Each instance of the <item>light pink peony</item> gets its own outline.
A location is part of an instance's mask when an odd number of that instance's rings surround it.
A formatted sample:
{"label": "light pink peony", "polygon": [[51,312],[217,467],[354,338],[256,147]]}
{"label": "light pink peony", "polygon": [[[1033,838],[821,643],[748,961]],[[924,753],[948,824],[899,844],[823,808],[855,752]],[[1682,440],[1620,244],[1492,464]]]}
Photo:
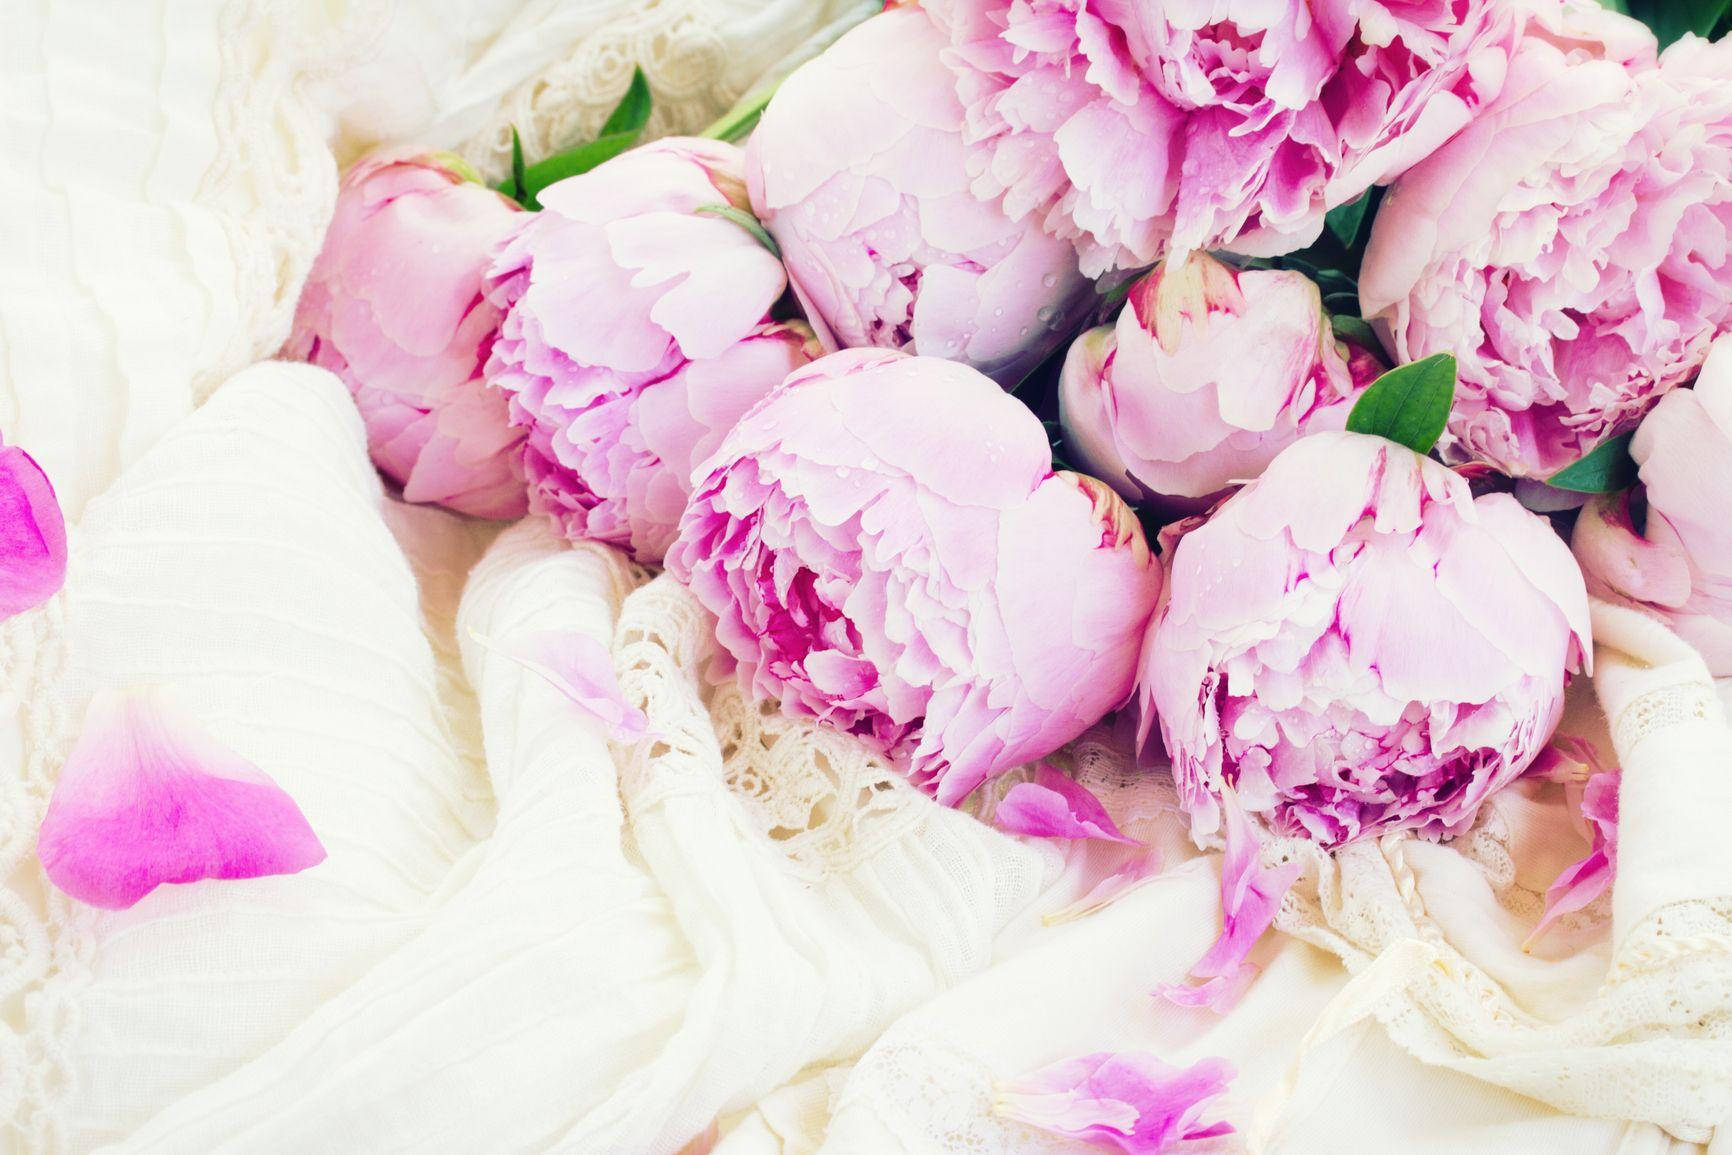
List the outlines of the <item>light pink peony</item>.
{"label": "light pink peony", "polygon": [[362,415],[373,461],[383,474],[402,485],[405,500],[438,504],[492,519],[521,517],[526,505],[521,482],[514,470],[521,436],[507,423],[505,399],[486,389],[481,376],[501,314],[482,297],[481,281],[492,250],[525,219],[512,201],[484,187],[457,157],[404,150],[364,158],[344,177],[326,239],[303,290],[284,355],[332,370],[349,386]]}
{"label": "light pink peony", "polygon": [[879,350],[834,353],[798,373],[739,422],[699,480],[667,564],[719,618],[717,637],[761,696],[860,735],[887,750],[915,783],[953,805],[993,774],[1051,753],[1126,699],[1133,685],[1139,642],[1159,589],[1159,571],[1127,506],[1094,479],[1053,473],[1045,431],[1032,413],[978,372],[958,363]]}
{"label": "light pink peony", "polygon": [[[1659,402],[1639,427],[1630,445],[1643,482],[1635,491],[1598,496],[1580,513],[1571,542],[1592,594],[1656,612],[1701,653],[1715,677],[1732,677],[1732,466],[1732,335],[1717,339],[1693,388],[1671,392]],[[1631,506],[1645,510],[1645,525],[1637,532]]]}
{"label": "light pink peony", "polygon": [[1192,254],[1180,264],[1164,263],[1133,288],[1116,324],[1086,332],[1070,347],[1059,382],[1059,412],[1067,447],[1080,468],[1108,482],[1129,500],[1204,499],[1258,475],[1280,450],[1306,432],[1343,428],[1353,400],[1382,368],[1374,358],[1336,341],[1317,286],[1297,271],[1238,271],[1203,254]]}
{"label": "light pink peony", "polygon": [[951,38],[950,64],[965,108],[977,194],[1003,197],[1013,217],[1032,213],[1049,232],[1077,243],[1085,273],[1148,265],[1169,251],[1226,247],[1263,255],[1302,248],[1321,232],[1325,212],[1392,178],[1439,146],[1497,93],[1515,40],[1516,5],[1500,0],[1385,0],[1319,0],[1306,4],[1226,0],[926,0],[926,8]]}
{"label": "light pink peony", "polygon": [[804,325],[775,323],[769,314],[787,285],[778,259],[741,223],[712,210],[746,211],[741,151],[730,144],[670,137],[627,153],[585,174],[556,183],[540,195],[543,211],[500,250],[489,274],[488,297],[507,312],[487,370],[488,380],[511,395],[511,420],[529,431],[524,457],[531,509],[553,515],[572,540],[595,539],[624,547],[640,561],[657,563],[671,540],[691,486],[691,472],[745,410],[819,350]]}
{"label": "light pink peony", "polygon": [[1732,41],[1711,46],[1690,36],[1669,49],[1657,67],[1630,67],[1605,55],[1638,55],[1629,43],[1603,47],[1592,40],[1557,41],[1537,32],[1522,43],[1503,94],[1482,118],[1396,184],[1379,209],[1360,279],[1361,305],[1399,361],[1447,351],[1458,358],[1459,382],[1455,409],[1440,448],[1451,462],[1479,458],[1515,476],[1544,477],[1573,462],[1606,438],[1633,426],[1663,393],[1693,376],[1714,336],[1732,323]]}
{"label": "light pink peony", "polygon": [[1443,466],[1381,438],[1343,432],[1312,434],[1280,453],[1259,479],[1230,498],[1168,551],[1167,597],[1145,646],[1140,687],[1145,720],[1157,714],[1194,836],[1205,843],[1218,837],[1223,790],[1280,833],[1335,846],[1382,830],[1412,829],[1433,837],[1463,832],[1484,798],[1519,775],[1545,744],[1561,714],[1566,673],[1589,654],[1587,599],[1579,570],[1550,526],[1504,493],[1473,498],[1464,480]]}
{"label": "light pink peony", "polygon": [[52,484],[36,461],[20,447],[6,445],[0,437],[0,622],[47,602],[64,584],[68,558],[65,520]]}
{"label": "light pink peony", "polygon": [[979,199],[970,192],[962,138],[962,112],[939,56],[944,40],[919,8],[910,6],[867,20],[786,80],[750,140],[747,171],[753,206],[780,245],[791,280],[811,319],[832,348],[872,345],[947,357],[974,366],[1009,388],[1034,367],[1096,302],[1091,284],[1079,273],[1073,248],[1042,233],[1034,222],[1009,220],[996,198]]}

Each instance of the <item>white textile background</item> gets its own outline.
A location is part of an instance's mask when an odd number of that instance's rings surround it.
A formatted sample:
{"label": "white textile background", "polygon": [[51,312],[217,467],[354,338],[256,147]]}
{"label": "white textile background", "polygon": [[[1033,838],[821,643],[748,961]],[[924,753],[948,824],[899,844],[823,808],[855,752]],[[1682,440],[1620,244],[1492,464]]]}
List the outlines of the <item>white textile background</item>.
{"label": "white textile background", "polygon": [[[397,503],[380,489],[345,391],[323,371],[271,363],[331,207],[337,162],[382,139],[455,146],[494,170],[510,123],[541,153],[593,132],[639,61],[656,89],[659,130],[695,130],[789,52],[873,6],[860,0],[507,0],[326,4],[188,0],[110,4],[0,0],[0,431],[44,462],[74,519],[68,588],[45,609],[0,625],[0,1151],[511,1151],[772,1153],[1041,1152],[1072,1149],[994,1119],[992,1081],[1080,1051],[1149,1047],[1176,1061],[1221,1054],[1241,1071],[1221,1110],[1242,1130],[1218,1149],[1278,1152],[1718,1152],[1732,1142],[1732,1057],[1732,740],[1701,663],[1657,624],[1600,608],[1598,695],[1627,778],[1616,895],[1522,952],[1546,884],[1586,846],[1554,787],[1525,783],[1496,800],[1472,835],[1441,847],[1394,838],[1327,860],[1290,846],[1307,872],[1257,956],[1264,974],[1226,1018],[1152,1000],[1149,989],[1182,976],[1217,931],[1217,859],[1190,851],[1161,778],[1124,779],[1112,734],[1079,743],[1074,762],[1131,832],[1167,848],[1168,870],[1093,915],[1058,917],[1114,864],[1110,848],[1017,840],[919,797],[849,742],[760,710],[702,676],[712,643],[704,614],[668,578],[645,579],[602,548],[566,548],[536,522],[503,529]],[[31,852],[37,820],[92,690],[146,682],[175,682],[218,736],[267,770],[300,802],[331,856],[303,876],[161,889],[128,912],[95,912],[49,891]],[[612,747],[540,682],[464,638],[536,629],[581,630],[612,644],[620,676],[665,739],[635,752]],[[1606,741],[1606,723],[1583,681],[1568,725]]]}

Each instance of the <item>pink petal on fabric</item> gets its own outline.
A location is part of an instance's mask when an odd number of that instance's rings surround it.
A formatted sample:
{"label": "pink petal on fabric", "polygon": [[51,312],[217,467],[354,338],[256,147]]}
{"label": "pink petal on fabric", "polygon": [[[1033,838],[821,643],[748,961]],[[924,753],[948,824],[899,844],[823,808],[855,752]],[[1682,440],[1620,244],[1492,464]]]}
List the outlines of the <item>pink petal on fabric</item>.
{"label": "pink petal on fabric", "polygon": [[1588,778],[1582,795],[1581,812],[1591,830],[1591,849],[1588,855],[1562,872],[1547,890],[1541,918],[1522,946],[1525,951],[1563,915],[1583,909],[1607,891],[1613,883],[1616,869],[1618,822],[1618,795],[1622,771],[1614,769],[1597,773]]}
{"label": "pink petal on fabric", "polygon": [[1047,838],[1098,839],[1134,845],[1138,841],[1123,835],[1099,800],[1084,786],[1044,762],[1037,766],[1035,779],[1012,787],[999,803],[994,815],[994,824],[1007,833]]}
{"label": "pink petal on fabric", "polygon": [[1149,849],[1128,859],[1072,904],[1041,917],[1043,926],[1052,926],[1087,916],[1117,900],[1140,883],[1160,873],[1163,863],[1159,849]]}
{"label": "pink petal on fabric", "polygon": [[1223,928],[1215,943],[1189,973],[1195,984],[1163,984],[1153,992],[1158,997],[1183,1006],[1204,1006],[1223,1014],[1239,1001],[1257,971],[1244,959],[1271,924],[1284,896],[1299,874],[1299,863],[1289,863],[1273,868],[1263,868],[1259,857],[1260,835],[1234,794],[1226,791],[1222,797],[1225,820],[1225,841],[1221,885]]}
{"label": "pink petal on fabric", "polygon": [[0,442],[0,621],[46,602],[64,583],[67,560],[65,523],[55,492],[43,470],[23,449]]}
{"label": "pink petal on fabric", "polygon": [[322,862],[327,854],[293,799],[255,766],[208,736],[164,689],[153,687],[99,692],[89,705],[80,736],[62,769],[39,833],[37,851],[49,878],[60,890],[90,905],[111,909],[129,908],[162,883],[188,883],[206,878],[239,879],[298,872]]}
{"label": "pink petal on fabric", "polygon": [[1233,1133],[1234,1128],[1225,1122],[1203,1123],[1200,1117],[1210,1102],[1225,1092],[1236,1071],[1221,1059],[1205,1059],[1187,1068],[1173,1067],[1146,1051],[1099,1052],[1055,1063],[1000,1086],[996,1111],[1000,1115],[1051,1133],[1136,1155],[1154,1155],[1174,1149],[1178,1144]]}
{"label": "pink petal on fabric", "polygon": [[545,631],[514,637],[499,645],[478,634],[471,634],[479,643],[511,659],[543,679],[568,698],[570,702],[600,722],[617,742],[634,742],[652,735],[646,714],[626,701],[614,672],[611,653],[602,643],[578,631]]}

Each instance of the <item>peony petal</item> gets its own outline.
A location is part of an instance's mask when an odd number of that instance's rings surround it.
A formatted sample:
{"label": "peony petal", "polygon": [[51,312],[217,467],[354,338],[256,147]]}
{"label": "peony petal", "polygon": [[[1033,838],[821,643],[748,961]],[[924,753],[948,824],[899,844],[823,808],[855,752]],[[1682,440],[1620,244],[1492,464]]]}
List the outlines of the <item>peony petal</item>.
{"label": "peony petal", "polygon": [[1588,778],[1582,796],[1581,811],[1590,828],[1592,841],[1589,855],[1563,871],[1546,891],[1542,916],[1522,946],[1525,951],[1563,915],[1583,909],[1612,887],[1616,871],[1618,815],[1618,794],[1622,772],[1615,769],[1593,774]]}
{"label": "peony petal", "polygon": [[993,823],[1008,833],[1048,838],[1097,839],[1135,845],[1136,840],[1123,835],[1096,796],[1075,780],[1043,762],[1038,765],[1035,779],[1012,787],[997,805]]}
{"label": "peony petal", "polygon": [[0,621],[46,602],[64,583],[67,559],[65,522],[54,489],[39,465],[22,449],[0,443]]}
{"label": "peony petal", "polygon": [[470,636],[483,646],[505,656],[546,681],[579,708],[603,724],[615,741],[634,742],[653,735],[646,715],[626,700],[615,675],[611,652],[600,641],[578,631],[543,631],[514,637],[500,644],[472,631]]}
{"label": "peony petal", "polygon": [[1220,1014],[1232,1008],[1257,972],[1244,959],[1271,924],[1283,898],[1296,879],[1300,868],[1297,862],[1273,868],[1263,868],[1259,855],[1260,837],[1257,829],[1232,791],[1222,795],[1225,824],[1225,847],[1223,856],[1221,886],[1223,928],[1215,943],[1190,972],[1193,979],[1204,980],[1199,988],[1165,984],[1153,993],[1167,1001],[1189,1006],[1205,1005]]}
{"label": "peony petal", "polygon": [[1147,1051],[1098,1052],[1055,1063],[1000,1086],[996,1111],[1000,1115],[1049,1132],[1116,1149],[1131,1155],[1156,1155],[1173,1149],[1177,1144],[1231,1133],[1234,1128],[1223,1122],[1204,1124],[1199,1118],[1207,1104],[1225,1092],[1236,1072],[1220,1059],[1205,1059],[1187,1068],[1172,1067]]}
{"label": "peony petal", "polygon": [[101,692],[90,702],[80,737],[63,767],[39,833],[38,854],[51,881],[64,892],[88,904],[111,909],[129,908],[159,885],[212,878],[237,879],[299,872],[325,860],[325,850],[291,797],[258,768],[206,735],[161,687]]}
{"label": "peony petal", "polygon": [[1117,900],[1144,881],[1159,874],[1164,863],[1159,849],[1148,849],[1131,857],[1077,900],[1067,906],[1042,917],[1042,924],[1046,926],[1056,925],[1087,916]]}

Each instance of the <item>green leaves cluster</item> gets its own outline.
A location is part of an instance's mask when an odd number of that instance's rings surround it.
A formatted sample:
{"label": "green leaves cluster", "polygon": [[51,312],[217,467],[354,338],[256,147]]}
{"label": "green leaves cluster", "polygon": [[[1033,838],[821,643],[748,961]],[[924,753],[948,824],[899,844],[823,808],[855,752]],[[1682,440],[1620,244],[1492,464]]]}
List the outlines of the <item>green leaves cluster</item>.
{"label": "green leaves cluster", "polygon": [[532,211],[540,208],[539,193],[558,181],[587,172],[630,149],[640,139],[652,109],[652,98],[644,73],[637,67],[622,99],[609,116],[595,140],[543,160],[531,166],[525,166],[521,143],[517,130],[513,128],[513,161],[511,178],[497,186],[498,190]]}
{"label": "green leaves cluster", "polygon": [[1663,48],[1688,33],[1713,39],[1725,34],[1732,23],[1732,0],[1602,0],[1605,7],[1626,13],[1642,21],[1653,30]]}

